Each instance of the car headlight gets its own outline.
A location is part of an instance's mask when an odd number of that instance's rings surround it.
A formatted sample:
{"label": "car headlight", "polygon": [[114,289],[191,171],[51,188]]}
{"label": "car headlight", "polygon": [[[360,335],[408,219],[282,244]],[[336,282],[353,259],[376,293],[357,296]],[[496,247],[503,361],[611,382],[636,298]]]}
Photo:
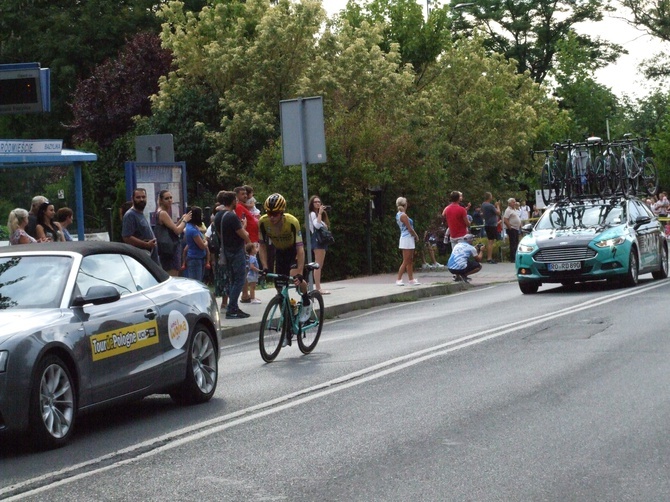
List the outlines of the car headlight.
{"label": "car headlight", "polygon": [[625,237],[621,236],[618,237],[599,241],[595,243],[596,246],[601,248],[614,246],[619,245],[625,242]]}
{"label": "car headlight", "polygon": [[535,246],[533,246],[525,244],[519,244],[518,248],[518,252],[524,253],[528,253],[532,252],[535,248]]}
{"label": "car headlight", "polygon": [[6,351],[0,351],[0,373],[2,373],[6,371],[6,367],[9,353]]}

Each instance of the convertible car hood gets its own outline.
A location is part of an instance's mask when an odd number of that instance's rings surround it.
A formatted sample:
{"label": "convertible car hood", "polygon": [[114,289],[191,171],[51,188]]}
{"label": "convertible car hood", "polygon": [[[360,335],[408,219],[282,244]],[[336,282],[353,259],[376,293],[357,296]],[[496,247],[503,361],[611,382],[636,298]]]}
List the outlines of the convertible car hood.
{"label": "convertible car hood", "polygon": [[32,333],[52,324],[62,317],[62,311],[59,309],[27,309],[25,310],[0,310],[0,346],[15,335]]}
{"label": "convertible car hood", "polygon": [[603,228],[589,227],[591,228],[577,228],[555,229],[540,230],[534,231],[532,235],[535,240],[536,244],[539,248],[555,247],[560,246],[585,246],[597,236],[603,233]]}

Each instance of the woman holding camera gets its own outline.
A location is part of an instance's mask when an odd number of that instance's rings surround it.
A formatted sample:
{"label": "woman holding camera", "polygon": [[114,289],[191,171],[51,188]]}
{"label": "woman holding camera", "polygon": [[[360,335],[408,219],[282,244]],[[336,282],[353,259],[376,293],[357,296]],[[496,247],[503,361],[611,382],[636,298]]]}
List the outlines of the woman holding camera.
{"label": "woman holding camera", "polygon": [[319,264],[319,268],[313,271],[315,287],[322,295],[330,294],[330,292],[321,288],[321,272],[323,267],[328,246],[324,244],[319,244],[316,239],[315,230],[322,228],[329,229],[330,223],[326,210],[330,208],[323,205],[319,195],[313,195],[309,200],[309,205],[310,217],[309,221],[310,227],[311,248],[314,254],[315,261]]}

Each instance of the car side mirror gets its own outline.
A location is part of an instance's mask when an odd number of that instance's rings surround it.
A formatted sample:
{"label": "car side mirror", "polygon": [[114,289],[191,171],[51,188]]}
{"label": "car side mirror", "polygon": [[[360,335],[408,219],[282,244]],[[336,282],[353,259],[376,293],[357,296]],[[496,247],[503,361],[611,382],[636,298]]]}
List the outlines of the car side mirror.
{"label": "car side mirror", "polygon": [[651,217],[643,215],[638,215],[640,216],[637,216],[634,223],[636,228],[642,225],[647,224],[651,222]]}
{"label": "car side mirror", "polygon": [[523,225],[521,228],[521,232],[525,234],[528,234],[532,232],[533,228],[534,225],[531,223],[530,223]]}
{"label": "car side mirror", "polygon": [[108,286],[94,286],[90,287],[86,294],[75,297],[73,301],[73,306],[78,307],[88,304],[92,304],[97,305],[115,302],[120,299],[120,294],[116,288],[112,286]]}

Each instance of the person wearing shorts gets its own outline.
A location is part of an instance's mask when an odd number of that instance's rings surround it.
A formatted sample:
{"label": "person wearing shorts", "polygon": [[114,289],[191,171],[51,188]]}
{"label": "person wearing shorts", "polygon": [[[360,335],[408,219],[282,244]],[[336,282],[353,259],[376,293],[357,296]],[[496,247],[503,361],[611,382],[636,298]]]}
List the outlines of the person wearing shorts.
{"label": "person wearing shorts", "polygon": [[413,277],[413,264],[416,242],[419,238],[413,226],[413,221],[406,213],[408,204],[406,198],[402,197],[397,197],[396,204],[398,211],[396,215],[396,222],[400,230],[399,248],[402,252],[403,260],[398,271],[396,285],[401,286],[405,286],[402,278],[404,273],[406,272],[409,280],[409,284],[413,286],[420,285],[419,281]]}
{"label": "person wearing shorts", "polygon": [[498,237],[498,232],[497,227],[500,214],[500,202],[492,203],[493,196],[489,191],[484,194],[485,199],[482,205],[482,215],[484,219],[484,227],[487,239],[486,247],[487,259],[487,263],[493,264],[498,263],[492,259],[493,245]]}

